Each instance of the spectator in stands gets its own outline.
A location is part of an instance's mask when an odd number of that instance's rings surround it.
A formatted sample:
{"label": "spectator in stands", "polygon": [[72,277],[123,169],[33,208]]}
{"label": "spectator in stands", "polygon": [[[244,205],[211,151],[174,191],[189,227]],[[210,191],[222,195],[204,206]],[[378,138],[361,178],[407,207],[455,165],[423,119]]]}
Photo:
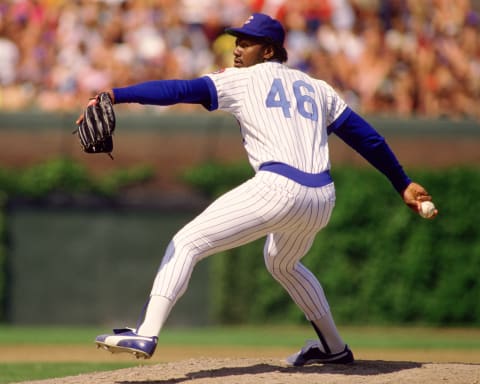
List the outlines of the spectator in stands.
{"label": "spectator in stands", "polygon": [[264,12],[282,20],[287,29],[287,46],[290,53],[289,65],[306,71],[331,83],[360,113],[435,117],[480,118],[477,102],[480,92],[480,50],[479,17],[469,0],[433,0],[426,2],[411,0],[325,0],[314,2],[303,0],[210,0],[203,2],[188,0],[159,0],[146,2],[142,0],[57,1],[41,0],[17,0],[0,4],[0,76],[1,90],[0,109],[33,107],[52,110],[79,109],[77,103],[100,89],[108,88],[112,78],[123,78],[127,84],[153,78],[192,78],[226,65],[223,58],[233,50],[233,39],[221,34],[225,26],[239,24],[251,12]]}

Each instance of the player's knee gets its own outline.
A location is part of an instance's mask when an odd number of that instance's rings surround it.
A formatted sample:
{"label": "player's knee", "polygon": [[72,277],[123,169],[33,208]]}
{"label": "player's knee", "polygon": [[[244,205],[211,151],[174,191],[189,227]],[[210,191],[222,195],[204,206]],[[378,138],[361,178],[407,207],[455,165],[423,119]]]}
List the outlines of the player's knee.
{"label": "player's knee", "polygon": [[192,238],[188,236],[175,236],[169,246],[174,254],[178,257],[189,259],[194,263],[198,262],[200,260],[209,254],[208,244],[204,244],[201,240]]}
{"label": "player's knee", "polygon": [[265,264],[267,269],[272,276],[277,280],[282,280],[295,273],[295,263],[283,263],[279,262],[274,258],[266,256],[265,259]]}

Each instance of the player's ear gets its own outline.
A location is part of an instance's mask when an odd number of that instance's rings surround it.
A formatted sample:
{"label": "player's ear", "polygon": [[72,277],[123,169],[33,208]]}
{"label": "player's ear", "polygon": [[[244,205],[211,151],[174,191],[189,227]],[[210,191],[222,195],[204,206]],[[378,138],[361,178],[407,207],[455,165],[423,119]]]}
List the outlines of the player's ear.
{"label": "player's ear", "polygon": [[263,57],[265,61],[272,59],[275,53],[274,47],[271,45],[265,45],[263,48]]}

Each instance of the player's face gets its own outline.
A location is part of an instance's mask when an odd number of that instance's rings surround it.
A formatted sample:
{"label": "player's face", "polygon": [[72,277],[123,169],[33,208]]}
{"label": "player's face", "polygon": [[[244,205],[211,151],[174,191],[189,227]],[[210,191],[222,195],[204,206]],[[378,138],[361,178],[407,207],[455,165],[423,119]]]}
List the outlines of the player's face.
{"label": "player's face", "polygon": [[247,67],[263,62],[271,57],[271,48],[257,41],[243,37],[237,37],[235,44],[235,48],[233,52],[234,58],[234,67],[240,68],[243,67]]}

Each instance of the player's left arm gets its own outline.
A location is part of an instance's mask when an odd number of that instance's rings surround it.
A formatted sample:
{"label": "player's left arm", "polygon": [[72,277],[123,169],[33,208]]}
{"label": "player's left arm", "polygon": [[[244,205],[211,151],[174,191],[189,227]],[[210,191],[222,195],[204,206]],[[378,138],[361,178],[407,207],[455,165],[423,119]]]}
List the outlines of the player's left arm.
{"label": "player's left arm", "polygon": [[[113,104],[126,103],[136,103],[148,105],[159,105],[166,106],[181,103],[200,104],[210,111],[214,110],[218,108],[218,100],[216,88],[213,81],[207,76],[189,80],[167,80],[149,81],[125,87],[109,89],[105,91],[109,94]],[[98,94],[97,97],[90,99],[88,106],[97,103]],[[76,121],[77,125],[81,123],[83,119],[82,113]]]}
{"label": "player's left arm", "polygon": [[218,106],[216,88],[211,79],[207,76],[189,80],[163,80],[149,81],[125,87],[111,89],[113,99],[115,104],[122,103],[136,103],[148,105],[159,105],[166,106],[180,103],[199,104],[203,105],[207,110],[215,110]]}
{"label": "player's left arm", "polygon": [[394,187],[402,197],[406,205],[416,212],[420,211],[420,205],[422,201],[431,201],[432,198],[423,186],[412,181],[408,176],[384,138],[364,119],[348,107],[345,110],[328,128],[328,133],[334,133],[363,157],[371,164],[388,178]]}

